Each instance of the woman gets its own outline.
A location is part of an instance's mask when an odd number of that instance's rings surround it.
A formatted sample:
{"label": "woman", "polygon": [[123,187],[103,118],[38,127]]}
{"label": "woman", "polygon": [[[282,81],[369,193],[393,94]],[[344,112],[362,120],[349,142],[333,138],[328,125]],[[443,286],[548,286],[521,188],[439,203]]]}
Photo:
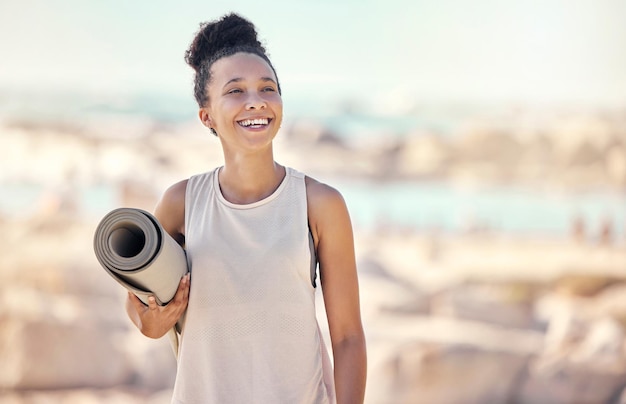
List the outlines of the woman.
{"label": "woman", "polygon": [[[185,248],[193,282],[187,274],[181,281],[175,297],[167,306],[158,306],[152,297],[147,307],[130,293],[127,302],[127,314],[144,335],[155,339],[163,336],[187,312],[178,355],[178,366],[173,403],[355,403],[363,401],[366,373],[365,341],[361,321],[352,229],[345,203],[339,191],[274,161],[272,142],[281,124],[283,110],[279,80],[252,24],[234,13],[215,21],[203,24],[186,53],[186,61],[195,71],[195,92],[201,122],[220,140],[224,156],[223,166],[180,182],[168,188],[155,208],[155,215],[167,232]],[[315,317],[315,259],[319,262],[320,279],[329,325],[334,363],[332,370]]]}

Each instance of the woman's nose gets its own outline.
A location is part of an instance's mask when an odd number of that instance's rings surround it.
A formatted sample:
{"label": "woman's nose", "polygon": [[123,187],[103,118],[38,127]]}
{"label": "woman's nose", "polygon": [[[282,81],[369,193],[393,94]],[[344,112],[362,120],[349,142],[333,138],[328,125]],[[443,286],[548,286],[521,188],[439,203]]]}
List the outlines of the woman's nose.
{"label": "woman's nose", "polygon": [[250,92],[246,101],[246,109],[261,109],[266,107],[266,101],[256,92]]}

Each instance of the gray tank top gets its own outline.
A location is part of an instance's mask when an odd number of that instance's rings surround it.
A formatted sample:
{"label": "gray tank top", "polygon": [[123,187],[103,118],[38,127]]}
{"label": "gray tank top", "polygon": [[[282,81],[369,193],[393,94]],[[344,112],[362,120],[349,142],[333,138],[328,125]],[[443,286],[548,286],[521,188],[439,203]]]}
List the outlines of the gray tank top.
{"label": "gray tank top", "polygon": [[211,172],[191,177],[187,183],[185,209],[185,232],[187,258],[191,274],[191,287],[185,325],[179,349],[177,374],[172,403],[335,403],[335,396],[332,370],[329,357],[319,329],[315,313],[315,289],[311,281],[311,255],[309,239],[306,192],[303,174],[287,167],[285,177],[275,192],[263,200],[245,205],[229,203],[219,189],[218,168]]}

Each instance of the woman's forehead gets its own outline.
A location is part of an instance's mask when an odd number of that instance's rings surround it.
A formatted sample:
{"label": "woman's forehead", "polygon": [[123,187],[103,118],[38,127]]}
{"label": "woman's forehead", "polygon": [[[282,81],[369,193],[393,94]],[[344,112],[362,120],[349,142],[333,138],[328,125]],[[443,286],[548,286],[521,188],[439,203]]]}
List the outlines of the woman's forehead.
{"label": "woman's forehead", "polygon": [[245,80],[260,80],[268,78],[276,81],[275,75],[269,64],[265,60],[259,56],[251,53],[240,52],[233,55],[224,57],[214,62],[211,68],[212,72],[213,82],[217,84],[221,83],[224,84],[234,79]]}

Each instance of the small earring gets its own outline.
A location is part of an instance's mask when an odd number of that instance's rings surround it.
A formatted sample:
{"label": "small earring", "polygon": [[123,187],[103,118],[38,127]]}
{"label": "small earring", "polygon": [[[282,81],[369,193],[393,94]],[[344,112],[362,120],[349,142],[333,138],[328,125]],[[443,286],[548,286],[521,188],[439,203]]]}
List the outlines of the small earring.
{"label": "small earring", "polygon": [[218,135],[214,128],[210,127],[209,129],[212,134],[217,137]]}

